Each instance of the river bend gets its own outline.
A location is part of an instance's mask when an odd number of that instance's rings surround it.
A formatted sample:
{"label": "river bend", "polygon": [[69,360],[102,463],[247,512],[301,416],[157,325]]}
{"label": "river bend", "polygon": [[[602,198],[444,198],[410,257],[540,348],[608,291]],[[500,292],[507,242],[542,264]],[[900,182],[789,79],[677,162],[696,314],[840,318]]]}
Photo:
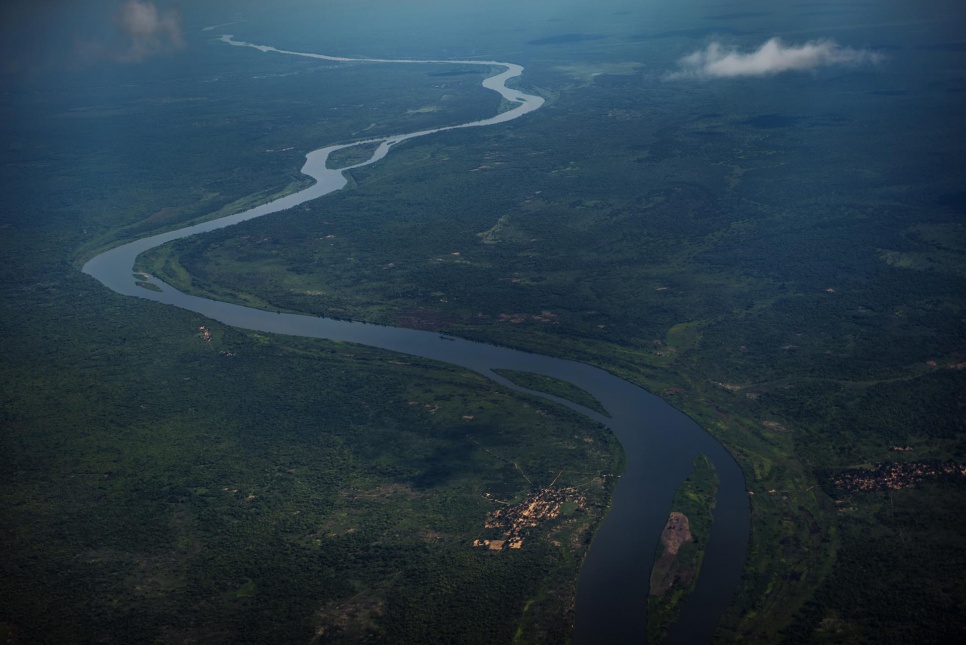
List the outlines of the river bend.
{"label": "river bend", "polygon": [[[516,119],[543,106],[543,98],[506,87],[506,82],[521,75],[524,67],[511,63],[471,60],[410,60],[352,59],[289,51],[237,41],[227,34],[220,39],[231,46],[254,48],[262,52],[339,61],[411,64],[451,63],[504,69],[483,81],[483,86],[500,94],[513,107],[488,119],[461,124],[326,147],[309,153],[301,172],[316,180],[311,187],[234,215],[140,239],[109,250],[88,261],[81,269],[117,293],[180,307],[234,327],[250,330],[355,343],[445,362],[478,372],[510,388],[551,399],[606,425],[619,438],[626,455],[625,471],[615,489],[609,511],[596,534],[580,574],[577,597],[577,616],[573,642],[579,645],[595,643],[644,643],[650,567],[675,489],[689,473],[693,457],[703,452],[714,462],[720,481],[714,524],[698,583],[670,637],[671,642],[709,642],[718,620],[734,596],[746,556],[750,517],[744,478],[732,456],[693,420],[652,394],[605,371],[586,364],[460,339],[442,338],[438,333],[260,310],[185,294],[152,276],[145,280],[161,291],[142,288],[132,272],[137,255],[163,244],[282,211],[342,189],[347,183],[344,171],[378,162],[395,145],[406,140],[458,128],[490,126]],[[521,388],[492,372],[495,368],[526,371],[566,380],[596,397],[610,414],[609,418],[571,402]],[[333,151],[362,144],[379,144],[368,160],[337,171],[326,167],[328,157]]]}

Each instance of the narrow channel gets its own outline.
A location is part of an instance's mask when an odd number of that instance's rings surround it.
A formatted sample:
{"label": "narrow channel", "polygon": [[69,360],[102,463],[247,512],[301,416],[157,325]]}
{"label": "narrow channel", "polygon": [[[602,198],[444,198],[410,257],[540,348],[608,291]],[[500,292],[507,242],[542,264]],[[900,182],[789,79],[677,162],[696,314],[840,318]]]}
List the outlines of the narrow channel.
{"label": "narrow channel", "polygon": [[[110,249],[87,262],[81,270],[117,293],[175,306],[241,329],[362,344],[439,361],[473,370],[507,387],[555,401],[609,427],[621,442],[627,460],[608,512],[594,538],[580,574],[577,597],[577,616],[573,641],[576,645],[644,643],[649,577],[658,540],[676,488],[689,473],[693,457],[703,452],[714,462],[720,481],[712,531],[697,586],[671,633],[671,641],[693,643],[710,642],[717,623],[734,596],[745,561],[750,527],[750,509],[743,476],[732,456],[700,426],[660,398],[605,371],[585,364],[462,339],[441,338],[438,333],[260,310],[185,294],[153,277],[146,280],[160,291],[141,288],[132,272],[137,256],[156,246],[288,209],[339,190],[348,184],[343,172],[382,160],[393,145],[409,139],[452,129],[493,125],[518,118],[541,107],[544,99],[505,87],[505,82],[522,74],[522,66],[494,61],[454,61],[349,59],[287,51],[233,40],[231,36],[222,36],[223,43],[275,53],[341,61],[393,63],[448,63],[480,65],[505,69],[482,83],[516,106],[487,120],[332,146],[308,153],[302,172],[317,181],[309,188],[241,213],[149,237]],[[566,380],[594,396],[610,414],[609,418],[568,401],[520,387],[493,373],[494,368],[526,371]],[[379,144],[369,160],[338,171],[325,167],[330,152],[363,143]]]}

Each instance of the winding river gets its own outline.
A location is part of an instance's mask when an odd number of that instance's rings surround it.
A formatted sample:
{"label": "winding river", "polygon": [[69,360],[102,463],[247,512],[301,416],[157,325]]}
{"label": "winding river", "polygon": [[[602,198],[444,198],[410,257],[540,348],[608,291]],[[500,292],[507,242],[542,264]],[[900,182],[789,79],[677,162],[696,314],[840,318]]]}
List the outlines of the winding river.
{"label": "winding river", "polygon": [[[351,59],[288,51],[237,41],[226,34],[221,41],[234,46],[255,48],[259,51],[337,61],[393,63],[453,63],[504,69],[482,83],[515,106],[493,117],[469,123],[332,146],[308,153],[302,172],[317,182],[304,190],[237,214],[138,240],[104,252],[87,262],[82,270],[116,292],[194,311],[227,325],[250,330],[355,343],[436,360],[473,370],[507,387],[556,401],[612,429],[626,452],[626,466],[613,495],[610,510],[598,530],[579,576],[574,643],[645,643],[646,612],[650,567],[675,489],[689,473],[693,457],[702,452],[711,458],[720,478],[714,524],[698,584],[671,633],[670,642],[709,642],[720,617],[734,596],[746,556],[750,517],[744,478],[734,459],[694,421],[652,394],[605,371],[586,364],[460,339],[443,338],[437,333],[260,310],[185,294],[151,276],[146,280],[159,291],[139,287],[132,272],[137,255],[165,243],[275,213],[339,190],[348,184],[343,171],[372,164],[386,156],[392,146],[409,139],[452,129],[495,125],[515,119],[540,108],[544,99],[505,86],[507,81],[522,74],[522,66],[504,62],[467,60],[463,61]],[[494,373],[494,369],[520,370],[556,377],[582,388],[597,398],[612,416],[608,417],[567,401],[521,388]],[[368,160],[338,171],[325,167],[332,151],[363,144],[379,144]]]}

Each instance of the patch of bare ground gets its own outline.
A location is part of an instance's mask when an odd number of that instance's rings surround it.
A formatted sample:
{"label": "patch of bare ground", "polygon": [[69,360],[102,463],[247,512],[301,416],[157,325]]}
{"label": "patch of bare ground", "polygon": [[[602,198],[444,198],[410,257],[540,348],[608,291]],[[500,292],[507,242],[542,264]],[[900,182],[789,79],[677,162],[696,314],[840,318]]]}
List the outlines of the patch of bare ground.
{"label": "patch of bare ground", "polygon": [[313,644],[330,640],[335,637],[348,642],[364,642],[370,640],[378,640],[382,633],[378,621],[384,613],[384,602],[382,598],[360,594],[341,605],[324,607],[317,612],[316,631],[310,642]]}
{"label": "patch of bare ground", "polygon": [[766,428],[775,432],[781,433],[785,433],[789,432],[787,428],[780,424],[774,421],[766,420],[762,421],[762,425]]}
{"label": "patch of bare ground", "polygon": [[419,533],[419,537],[424,541],[431,544],[436,543],[442,542],[449,537],[447,534],[435,531],[428,530],[424,530]]}
{"label": "patch of bare ground", "polygon": [[395,313],[395,325],[415,329],[433,331],[437,331],[458,323],[463,322],[459,317],[429,309],[419,308],[402,309]]}
{"label": "patch of bare ground", "polygon": [[693,540],[690,528],[690,523],[686,515],[677,511],[672,511],[660,536],[662,552],[653,566],[650,583],[650,595],[655,596],[663,596],[670,588],[678,586],[686,586],[693,580],[695,573],[693,562],[681,562],[677,555],[682,545]]}
{"label": "patch of bare ground", "polygon": [[412,485],[394,482],[380,485],[370,489],[351,489],[342,493],[343,497],[350,500],[360,499],[365,500],[376,500],[385,499],[397,495],[403,495],[410,498],[419,496],[418,492],[414,490]]}
{"label": "patch of bare ground", "polygon": [[500,322],[509,322],[515,324],[520,324],[531,320],[539,323],[548,324],[559,324],[559,315],[549,310],[544,310],[539,314],[511,313],[500,313],[497,318]]}

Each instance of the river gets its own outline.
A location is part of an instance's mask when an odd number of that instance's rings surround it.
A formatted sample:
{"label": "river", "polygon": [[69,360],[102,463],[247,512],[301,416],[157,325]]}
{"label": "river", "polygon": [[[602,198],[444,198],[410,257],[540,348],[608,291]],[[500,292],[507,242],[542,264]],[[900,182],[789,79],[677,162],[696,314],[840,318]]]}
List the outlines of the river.
{"label": "river", "polygon": [[[137,255],[165,243],[225,227],[287,209],[341,189],[348,183],[343,172],[379,161],[399,142],[451,129],[496,125],[540,109],[544,99],[506,87],[505,82],[522,74],[522,66],[494,61],[456,61],[349,59],[287,51],[238,41],[224,35],[221,41],[234,46],[254,48],[262,52],[343,61],[394,63],[453,63],[505,69],[482,83],[515,106],[486,120],[328,147],[308,153],[302,172],[317,182],[304,190],[241,213],[149,237],[110,249],[87,262],[82,270],[119,294],[142,298],[196,312],[227,325],[250,330],[355,343],[445,362],[478,372],[510,388],[551,399],[609,427],[618,437],[626,454],[626,466],[612,498],[610,508],[593,541],[579,576],[574,644],[645,643],[646,611],[650,571],[657,543],[677,487],[689,473],[693,457],[703,452],[714,462],[720,481],[712,531],[698,583],[670,637],[670,642],[694,643],[709,642],[719,619],[734,596],[745,561],[750,525],[750,509],[743,476],[732,456],[698,424],[660,398],[605,371],[586,364],[460,339],[442,338],[438,333],[260,310],[185,294],[152,276],[145,280],[161,291],[141,288],[132,272]],[[609,418],[565,400],[521,388],[494,373],[494,368],[526,371],[566,380],[595,396],[610,414]],[[338,171],[325,167],[330,152],[355,145],[379,143],[370,159]]]}

